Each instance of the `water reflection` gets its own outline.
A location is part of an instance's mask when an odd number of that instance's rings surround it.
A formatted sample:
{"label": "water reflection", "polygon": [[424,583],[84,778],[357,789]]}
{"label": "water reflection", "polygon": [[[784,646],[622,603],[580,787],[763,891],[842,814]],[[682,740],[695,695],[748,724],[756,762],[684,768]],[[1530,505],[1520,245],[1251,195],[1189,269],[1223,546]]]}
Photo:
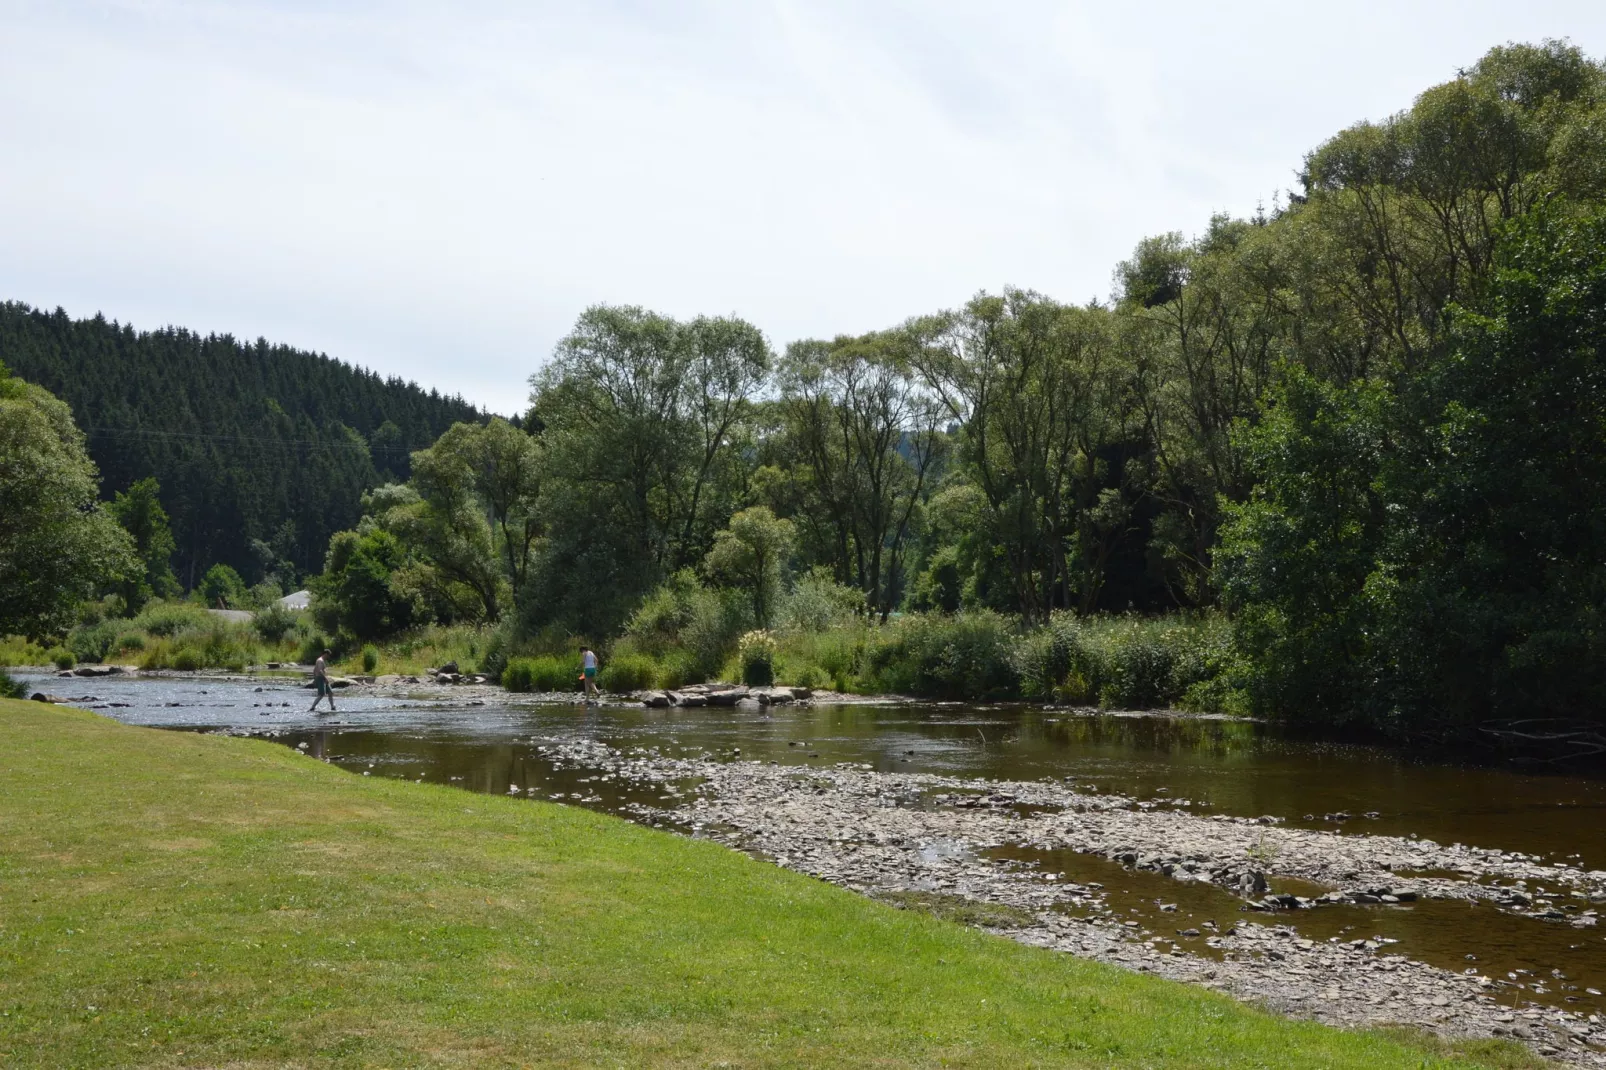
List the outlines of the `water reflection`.
{"label": "water reflection", "polygon": [[[1507,914],[1487,904],[1448,900],[1426,900],[1400,905],[1345,904],[1271,914],[1249,913],[1241,899],[1214,884],[1178,881],[1153,871],[1129,870],[1101,856],[1008,846],[986,850],[985,855],[1083,884],[1096,883],[1104,888],[1108,908],[1117,920],[1137,922],[1141,930],[1155,935],[1162,949],[1173,943],[1198,956],[1220,958],[1205,940],[1245,918],[1292,927],[1304,938],[1316,941],[1385,938],[1387,954],[1398,954],[1454,972],[1470,971],[1507,982],[1502,998],[1505,1003],[1537,1001],[1589,1012],[1601,1010],[1601,998],[1589,991],[1606,991],[1606,938],[1599,933]],[[1324,890],[1300,881],[1273,878],[1272,891],[1309,896]]]}

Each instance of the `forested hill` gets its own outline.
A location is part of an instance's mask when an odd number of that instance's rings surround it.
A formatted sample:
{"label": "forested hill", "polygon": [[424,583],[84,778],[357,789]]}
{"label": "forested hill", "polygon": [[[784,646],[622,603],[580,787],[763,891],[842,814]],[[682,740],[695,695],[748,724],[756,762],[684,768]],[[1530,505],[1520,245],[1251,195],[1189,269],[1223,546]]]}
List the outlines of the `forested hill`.
{"label": "forested hill", "polygon": [[173,563],[179,580],[189,586],[213,563],[228,563],[251,583],[265,574],[319,570],[331,534],[356,524],[364,489],[409,475],[409,453],[430,444],[455,421],[481,421],[485,415],[463,400],[370,372],[317,353],[174,328],[143,332],[97,317],[79,320],[15,303],[0,303],[0,359],[16,376],[43,386],[69,404],[100,469],[105,498],[150,475],[157,478],[178,546]]}

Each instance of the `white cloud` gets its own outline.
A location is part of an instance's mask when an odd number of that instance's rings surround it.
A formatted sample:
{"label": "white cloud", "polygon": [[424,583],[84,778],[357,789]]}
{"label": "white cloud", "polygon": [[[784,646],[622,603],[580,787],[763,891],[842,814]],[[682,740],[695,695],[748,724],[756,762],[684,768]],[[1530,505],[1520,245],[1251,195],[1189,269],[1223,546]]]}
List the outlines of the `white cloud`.
{"label": "white cloud", "polygon": [[737,312],[775,340],[874,329],[1009,283],[1081,301],[1106,291],[1113,264],[1147,233],[1200,230],[1215,209],[1245,214],[1289,184],[1304,152],[1345,124],[1397,110],[1497,42],[1567,35],[1592,55],[1606,54],[1606,11],[1585,3],[1357,4],[1307,15],[1285,5],[868,3],[377,4],[0,3],[0,296],[152,326],[172,323],[315,348],[512,412],[523,405],[525,378],[589,302],[631,302],[680,315]]}

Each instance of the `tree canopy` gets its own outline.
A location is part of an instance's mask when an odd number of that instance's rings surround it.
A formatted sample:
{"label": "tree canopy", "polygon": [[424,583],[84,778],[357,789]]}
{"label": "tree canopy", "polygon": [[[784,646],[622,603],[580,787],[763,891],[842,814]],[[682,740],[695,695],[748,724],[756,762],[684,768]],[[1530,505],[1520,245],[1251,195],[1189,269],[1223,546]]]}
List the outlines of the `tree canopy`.
{"label": "tree canopy", "polygon": [[67,406],[42,388],[15,377],[0,362],[0,633],[39,637],[62,631],[75,619],[81,602],[96,595],[101,586],[119,579],[138,568],[132,540],[98,499],[98,474]]}

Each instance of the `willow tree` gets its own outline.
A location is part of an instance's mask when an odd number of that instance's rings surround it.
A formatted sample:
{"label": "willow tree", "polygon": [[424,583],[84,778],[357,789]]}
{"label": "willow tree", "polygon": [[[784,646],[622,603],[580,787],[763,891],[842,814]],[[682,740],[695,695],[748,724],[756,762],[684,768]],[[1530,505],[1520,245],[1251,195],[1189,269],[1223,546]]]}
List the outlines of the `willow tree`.
{"label": "willow tree", "polygon": [[1222,501],[1242,501],[1252,481],[1242,454],[1229,433],[1237,422],[1254,417],[1287,349],[1286,337],[1293,320],[1282,291],[1284,273],[1275,236],[1265,223],[1217,217],[1204,237],[1188,243],[1175,233],[1144,241],[1115,272],[1120,294],[1114,325],[1130,375],[1132,395],[1152,461],[1146,492],[1161,507],[1152,524],[1149,546],[1163,581],[1180,604],[1201,604],[1214,600],[1210,576]]}
{"label": "willow tree", "polygon": [[1055,607],[1096,608],[1112,553],[1130,531],[1132,506],[1143,490],[1125,456],[1139,432],[1126,368],[1114,339],[1108,311],[1067,306],[1027,291],[1009,290],[1000,295],[980,295],[963,309],[914,322],[909,329],[919,339],[910,358],[958,428],[959,459],[987,501],[992,535],[1007,562],[1018,610],[1027,623],[1042,621]]}
{"label": "willow tree", "polygon": [[829,563],[839,582],[863,591],[869,607],[886,618],[902,593],[904,562],[918,510],[926,498],[932,473],[943,452],[942,412],[909,361],[910,339],[900,331],[855,338],[798,342],[789,347],[780,374],[783,451],[794,464],[792,475],[799,521],[819,528]]}
{"label": "willow tree", "polygon": [[592,630],[614,627],[639,596],[673,571],[699,565],[743,497],[750,469],[746,457],[753,404],[767,378],[772,355],[761,331],[738,318],[702,317],[686,323],[636,307],[595,306],[582,314],[573,331],[558,344],[552,361],[532,379],[532,422],[540,430],[549,476],[543,493],[550,532],[535,581],[545,614],[564,615]]}
{"label": "willow tree", "polygon": [[[439,502],[439,509],[448,512],[458,509],[458,498],[466,493],[489,520],[493,551],[516,598],[525,587],[533,551],[545,525],[539,509],[545,461],[540,439],[498,417],[486,424],[456,423],[429,448],[413,455],[414,483],[424,500]],[[483,549],[483,542],[476,534],[472,542]],[[458,519],[459,524],[474,524],[471,518]],[[484,568],[474,568],[474,575],[480,575]]]}

